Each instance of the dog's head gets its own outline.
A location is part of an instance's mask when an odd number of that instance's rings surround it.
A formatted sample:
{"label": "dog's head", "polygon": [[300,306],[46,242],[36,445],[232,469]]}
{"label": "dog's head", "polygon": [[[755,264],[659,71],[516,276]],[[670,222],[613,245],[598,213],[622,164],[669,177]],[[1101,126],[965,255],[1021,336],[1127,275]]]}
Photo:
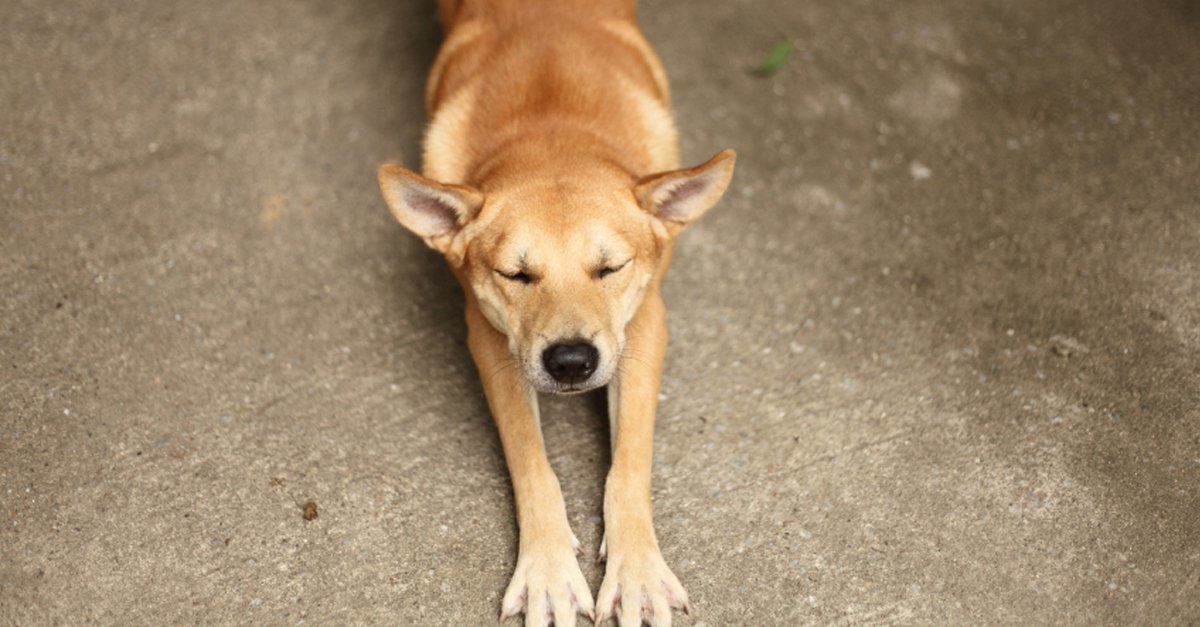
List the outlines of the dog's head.
{"label": "dog's head", "polygon": [[626,341],[625,329],[659,271],[672,237],[716,203],[728,186],[736,155],[728,149],[701,166],[653,175],[631,185],[590,177],[531,181],[498,187],[486,194],[466,187],[439,183],[395,165],[382,165],[378,174],[384,197],[397,220],[445,256],[467,284],[484,316],[508,338],[508,348],[529,383],[540,392],[571,393],[606,385],[613,376]]}

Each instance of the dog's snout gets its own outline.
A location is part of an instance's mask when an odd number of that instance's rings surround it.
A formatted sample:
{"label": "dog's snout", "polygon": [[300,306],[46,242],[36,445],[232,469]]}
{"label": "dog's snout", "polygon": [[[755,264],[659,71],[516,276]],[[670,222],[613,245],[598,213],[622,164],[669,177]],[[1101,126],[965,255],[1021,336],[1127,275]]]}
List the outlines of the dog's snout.
{"label": "dog's snout", "polygon": [[586,381],[595,371],[599,362],[599,352],[595,346],[585,341],[573,341],[554,344],[543,351],[542,358],[545,369],[557,382],[567,384],[577,384]]}

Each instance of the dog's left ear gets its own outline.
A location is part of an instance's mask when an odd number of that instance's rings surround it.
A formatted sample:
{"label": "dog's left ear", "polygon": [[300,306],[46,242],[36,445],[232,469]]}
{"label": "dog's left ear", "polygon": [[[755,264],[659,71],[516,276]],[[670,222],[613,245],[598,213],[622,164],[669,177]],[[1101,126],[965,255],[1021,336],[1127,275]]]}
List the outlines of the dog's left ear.
{"label": "dog's left ear", "polygon": [[652,175],[639,181],[634,190],[635,196],[642,207],[665,223],[672,235],[700,216],[718,202],[728,186],[732,176],[736,159],[736,152],[727,148],[702,165],[693,168],[673,171]]}

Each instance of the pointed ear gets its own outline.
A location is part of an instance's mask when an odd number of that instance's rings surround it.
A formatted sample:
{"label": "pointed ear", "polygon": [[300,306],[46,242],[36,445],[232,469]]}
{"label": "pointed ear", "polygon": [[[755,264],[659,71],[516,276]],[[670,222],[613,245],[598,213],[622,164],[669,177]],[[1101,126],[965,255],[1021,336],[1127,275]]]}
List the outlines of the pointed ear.
{"label": "pointed ear", "polygon": [[401,224],[425,240],[430,247],[446,253],[455,234],[477,214],[484,201],[482,194],[468,187],[440,183],[393,164],[383,164],[378,171],[378,178],[383,195],[393,214]]}
{"label": "pointed ear", "polygon": [[634,193],[640,205],[646,210],[665,222],[673,233],[687,225],[717,203],[726,189],[732,177],[736,156],[734,150],[726,149],[716,155],[706,163],[697,167],[652,175],[641,180],[635,188]]}

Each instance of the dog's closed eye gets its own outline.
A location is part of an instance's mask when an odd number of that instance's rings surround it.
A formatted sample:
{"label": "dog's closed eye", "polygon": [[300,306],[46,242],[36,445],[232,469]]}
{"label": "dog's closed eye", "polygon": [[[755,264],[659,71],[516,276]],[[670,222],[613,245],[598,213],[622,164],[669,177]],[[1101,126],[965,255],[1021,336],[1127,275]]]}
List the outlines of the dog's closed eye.
{"label": "dog's closed eye", "polygon": [[511,273],[507,273],[498,269],[494,271],[500,276],[510,281],[525,284],[529,284],[535,281],[533,276],[523,271],[519,271]]}
{"label": "dog's closed eye", "polygon": [[597,279],[602,279],[610,275],[619,271],[624,268],[629,264],[629,259],[626,262],[616,265],[602,267],[595,271],[595,275]]}

